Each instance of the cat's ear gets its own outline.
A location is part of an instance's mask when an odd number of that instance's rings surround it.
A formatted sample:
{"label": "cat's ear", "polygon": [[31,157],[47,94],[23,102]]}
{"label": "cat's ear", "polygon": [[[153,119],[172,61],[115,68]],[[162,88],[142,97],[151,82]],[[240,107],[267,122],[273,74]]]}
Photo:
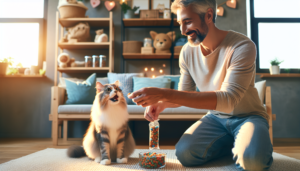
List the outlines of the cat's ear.
{"label": "cat's ear", "polygon": [[120,87],[120,83],[119,80],[115,81],[114,84],[118,86],[119,87]]}
{"label": "cat's ear", "polygon": [[96,85],[97,93],[102,92],[100,91],[104,89],[104,87],[100,82],[96,82]]}

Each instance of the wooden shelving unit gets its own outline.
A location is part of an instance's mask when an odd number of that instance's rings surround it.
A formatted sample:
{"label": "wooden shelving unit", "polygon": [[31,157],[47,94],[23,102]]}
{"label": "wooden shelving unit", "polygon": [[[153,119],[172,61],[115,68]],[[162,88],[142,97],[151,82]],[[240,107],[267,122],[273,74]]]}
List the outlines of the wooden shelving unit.
{"label": "wooden shelving unit", "polygon": [[109,49],[110,43],[108,42],[101,43],[85,42],[79,42],[77,43],[58,43],[59,48],[64,49]]}
{"label": "wooden shelving unit", "polygon": [[147,54],[131,53],[123,53],[124,60],[125,59],[170,59],[172,54],[171,53],[161,54]]}
{"label": "wooden shelving unit", "polygon": [[[113,13],[109,12],[109,18],[68,18],[60,19],[57,11],[56,16],[56,38],[55,67],[55,71],[54,86],[57,86],[57,76],[59,73],[59,77],[62,77],[62,73],[91,73],[95,72],[98,73],[102,73],[113,72],[114,68],[113,69],[114,63],[114,54],[113,50],[114,42],[114,32],[113,17]],[[74,49],[78,50],[95,49],[106,49],[109,51],[109,55],[107,58],[109,66],[105,67],[95,67],[97,68],[89,67],[73,67],[61,68],[58,66],[57,59],[59,53],[63,53],[63,50],[72,50]],[[109,27],[109,42],[100,43],[88,42],[67,43],[63,43],[59,41],[59,37],[62,38],[64,33],[64,27],[70,27],[74,26],[80,22],[87,22],[91,28],[99,29],[105,27]],[[81,59],[84,60],[84,58]],[[60,27],[60,32],[59,30]]]}
{"label": "wooden shelving unit", "polygon": [[17,75],[12,75],[0,76],[2,78],[43,78],[47,76],[42,75],[29,75],[19,74]]}
{"label": "wooden shelving unit", "polygon": [[123,22],[125,27],[130,26],[170,26],[171,22],[171,19],[155,18],[144,19],[140,18],[132,18],[130,19],[123,19]]}
{"label": "wooden shelving unit", "polygon": [[292,77],[300,77],[300,74],[296,73],[283,73],[276,75],[272,75],[268,73],[264,73],[260,74],[257,75],[260,75],[260,78],[277,78]]}

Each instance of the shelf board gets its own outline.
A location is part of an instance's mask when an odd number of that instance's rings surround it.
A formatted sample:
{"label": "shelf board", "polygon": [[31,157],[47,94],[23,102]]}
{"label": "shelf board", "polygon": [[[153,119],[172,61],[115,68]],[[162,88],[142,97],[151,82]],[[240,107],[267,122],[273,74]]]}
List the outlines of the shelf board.
{"label": "shelf board", "polygon": [[287,77],[300,77],[300,74],[296,73],[283,73],[276,75],[272,75],[269,73],[263,73],[258,75],[260,75],[260,78],[270,78],[274,77],[272,78]]}
{"label": "shelf board", "polygon": [[88,22],[90,27],[107,27],[109,26],[110,18],[66,18],[64,19],[59,19],[59,23],[64,27],[71,27],[76,25],[77,23],[82,22]]}
{"label": "shelf board", "polygon": [[100,43],[88,42],[79,42],[77,43],[58,43],[58,46],[62,49],[108,49],[110,44],[109,42]]}
{"label": "shelf board", "polygon": [[155,18],[132,18],[130,19],[123,19],[124,26],[170,26],[171,22],[171,19]]}
{"label": "shelf board", "polygon": [[170,59],[171,57],[171,53],[157,54],[156,53],[152,54],[148,54],[132,53],[123,53],[124,60],[125,59]]}
{"label": "shelf board", "polygon": [[179,59],[179,57],[180,53],[174,53],[174,59]]}
{"label": "shelf board", "polygon": [[46,76],[44,75],[29,75],[20,74],[16,75],[10,75],[0,76],[0,78],[43,78]]}
{"label": "shelf board", "polygon": [[107,72],[109,71],[109,67],[94,67],[96,68],[92,67],[75,67],[59,68],[59,66],[57,70],[60,72],[71,73],[85,73],[100,72]]}

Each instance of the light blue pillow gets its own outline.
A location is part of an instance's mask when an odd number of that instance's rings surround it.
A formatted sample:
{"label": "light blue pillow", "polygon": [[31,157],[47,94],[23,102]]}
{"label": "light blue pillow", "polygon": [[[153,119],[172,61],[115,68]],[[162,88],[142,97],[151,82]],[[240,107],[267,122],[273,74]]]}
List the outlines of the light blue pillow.
{"label": "light blue pillow", "polygon": [[142,77],[144,78],[133,77],[134,84],[133,88],[135,92],[136,91],[142,88],[146,87],[150,87],[165,88],[171,88],[171,79],[169,78],[150,78]]}
{"label": "light blue pillow", "polygon": [[68,98],[66,102],[66,104],[92,104],[94,100],[96,93],[96,88],[95,90],[96,84],[96,73],[94,73],[85,80],[86,81],[80,82],[76,82],[65,79],[66,87],[67,94]]}
{"label": "light blue pillow", "polygon": [[108,73],[108,78],[109,84],[111,84],[118,80],[119,80],[121,86],[120,87],[122,91],[124,96],[126,99],[127,104],[134,104],[131,99],[130,100],[127,96],[128,93],[132,93],[133,91],[133,77],[142,77],[145,75],[142,73]]}

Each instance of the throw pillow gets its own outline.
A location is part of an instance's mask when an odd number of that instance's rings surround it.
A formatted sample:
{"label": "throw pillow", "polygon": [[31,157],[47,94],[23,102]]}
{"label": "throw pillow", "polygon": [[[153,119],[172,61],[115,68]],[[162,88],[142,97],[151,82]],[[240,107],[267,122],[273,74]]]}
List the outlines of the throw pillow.
{"label": "throw pillow", "polygon": [[255,83],[255,88],[257,89],[259,97],[263,105],[264,101],[264,100],[266,85],[266,81],[264,80],[265,81],[260,81]]}
{"label": "throw pillow", "polygon": [[[59,82],[58,86],[61,87],[66,88],[66,85],[65,80],[67,80],[75,82],[82,82],[86,79],[78,78],[71,78],[59,77]],[[97,76],[96,81],[99,82],[104,85],[106,84],[110,84],[108,82],[108,78],[106,77],[98,77]]]}
{"label": "throw pillow", "polygon": [[135,92],[136,91],[142,88],[146,87],[150,87],[165,88],[171,88],[171,79],[169,78],[148,78],[144,77],[144,78],[133,77],[134,84],[133,88]]}
{"label": "throw pillow", "polygon": [[133,91],[133,77],[142,77],[145,75],[142,73],[108,73],[108,78],[109,84],[111,84],[118,80],[119,80],[120,84],[120,87],[126,99],[127,104],[134,104],[131,99],[130,100],[127,96],[128,93],[132,93]]}
{"label": "throw pillow", "polygon": [[95,90],[96,84],[96,73],[94,73],[85,80],[86,81],[80,82],[76,82],[66,79],[65,78],[66,88],[68,98],[66,102],[66,104],[92,104],[94,100],[96,93],[96,88]]}

